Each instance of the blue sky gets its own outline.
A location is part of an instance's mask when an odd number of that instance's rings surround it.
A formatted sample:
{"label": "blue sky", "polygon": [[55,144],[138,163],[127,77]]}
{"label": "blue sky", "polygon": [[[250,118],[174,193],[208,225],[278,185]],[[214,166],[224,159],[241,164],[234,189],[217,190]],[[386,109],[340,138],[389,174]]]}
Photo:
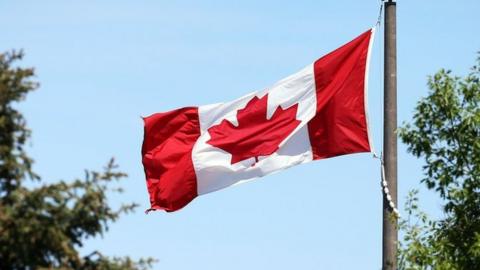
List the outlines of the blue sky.
{"label": "blue sky", "polygon": [[[0,36],[0,51],[23,48],[27,55],[22,65],[35,66],[41,88],[20,105],[33,131],[30,153],[36,161],[34,168],[46,182],[81,177],[85,168],[100,169],[112,155],[130,176],[121,184],[127,192],[112,196],[112,205],[133,201],[141,205],[138,211],[111,225],[108,233],[102,238],[88,240],[82,252],[98,249],[109,255],[129,255],[135,258],[151,256],[159,260],[158,269],[342,269],[381,269],[381,195],[379,181],[379,162],[367,154],[350,155],[306,164],[245,184],[200,197],[181,211],[169,214],[160,212],[144,215],[143,210],[149,207],[140,156],[143,128],[140,116],[184,106],[208,104],[235,99],[249,92],[265,88],[353,38],[375,24],[379,6],[379,1],[145,1],[108,0],[100,1],[0,1],[0,22],[3,30]],[[399,124],[410,119],[416,101],[427,93],[426,78],[443,66],[460,75],[466,74],[480,48],[479,0],[449,1],[420,1],[398,1],[398,88]],[[371,62],[369,105],[371,127],[377,152],[382,148],[382,28],[377,34]],[[399,143],[399,198],[401,204],[408,190],[420,187],[421,162],[406,153],[405,147]],[[421,200],[426,210],[437,216],[441,205],[430,192],[423,191]]]}

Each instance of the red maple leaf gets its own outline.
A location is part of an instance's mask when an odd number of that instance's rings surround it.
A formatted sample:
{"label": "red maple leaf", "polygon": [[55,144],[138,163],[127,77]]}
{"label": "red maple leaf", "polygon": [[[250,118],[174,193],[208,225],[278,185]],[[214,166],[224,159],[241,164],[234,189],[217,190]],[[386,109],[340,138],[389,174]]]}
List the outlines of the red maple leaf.
{"label": "red maple leaf", "polygon": [[254,157],[256,162],[258,162],[258,157],[271,155],[278,150],[280,143],[302,122],[296,119],[298,104],[292,106],[285,110],[279,105],[270,119],[267,119],[267,109],[268,93],[261,98],[253,97],[244,108],[237,111],[238,126],[233,125],[230,121],[224,119],[220,124],[213,126],[208,129],[211,138],[207,143],[228,152],[232,155],[231,165],[249,158]]}

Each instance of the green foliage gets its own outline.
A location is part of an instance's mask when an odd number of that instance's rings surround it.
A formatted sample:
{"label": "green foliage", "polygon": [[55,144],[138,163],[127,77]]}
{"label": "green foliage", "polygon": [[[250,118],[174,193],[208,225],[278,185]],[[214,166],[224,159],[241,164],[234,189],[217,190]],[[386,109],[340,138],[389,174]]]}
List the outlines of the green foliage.
{"label": "green foliage", "polygon": [[31,169],[32,161],[25,153],[23,146],[30,135],[30,130],[26,127],[26,123],[21,113],[13,107],[14,103],[24,100],[27,94],[37,88],[38,84],[29,79],[34,75],[34,70],[31,68],[24,69],[13,66],[14,62],[24,57],[22,53],[11,52],[11,53],[0,54],[0,163],[0,201],[9,200],[8,194],[14,190],[20,185],[22,180],[27,176],[33,179],[38,179],[37,175],[33,173]]}
{"label": "green foliage", "polygon": [[419,210],[418,201],[418,190],[413,190],[408,194],[405,209],[408,218],[400,220],[399,225],[400,230],[404,232],[403,240],[399,244],[399,249],[398,260],[399,270],[423,270],[430,269],[447,270],[462,269],[454,266],[446,248],[446,243],[437,237],[436,232],[441,229],[436,221],[430,220],[425,212]]}
{"label": "green foliage", "polygon": [[78,251],[88,237],[101,236],[108,228],[108,224],[117,220],[121,214],[133,211],[136,205],[132,204],[123,205],[118,209],[112,209],[108,204],[106,193],[111,192],[121,192],[121,189],[110,188],[111,182],[120,180],[126,177],[125,173],[119,171],[112,158],[102,172],[86,171],[85,178],[67,182],[61,181],[51,184],[25,185],[26,179],[40,181],[40,177],[32,171],[32,159],[27,156],[24,146],[30,134],[23,116],[15,107],[16,103],[25,99],[26,95],[37,88],[38,84],[30,80],[34,75],[34,70],[15,67],[15,61],[22,59],[23,54],[14,51],[0,55],[0,269],[82,269],[117,270],[150,269],[153,259],[143,259],[136,262],[127,257],[123,258],[109,258],[96,251],[87,256],[81,256]]}
{"label": "green foliage", "polygon": [[427,216],[419,210],[415,193],[411,193],[406,206],[409,216],[417,221],[413,224],[405,220],[401,222],[401,228],[406,234],[400,249],[399,258],[401,269],[480,269],[480,56],[470,74],[463,78],[451,75],[451,71],[441,70],[428,80],[429,95],[418,103],[415,111],[413,124],[407,124],[399,130],[400,137],[412,154],[424,160],[425,178],[421,180],[430,189],[434,190],[445,203],[443,208],[445,216],[442,220],[430,221]]}

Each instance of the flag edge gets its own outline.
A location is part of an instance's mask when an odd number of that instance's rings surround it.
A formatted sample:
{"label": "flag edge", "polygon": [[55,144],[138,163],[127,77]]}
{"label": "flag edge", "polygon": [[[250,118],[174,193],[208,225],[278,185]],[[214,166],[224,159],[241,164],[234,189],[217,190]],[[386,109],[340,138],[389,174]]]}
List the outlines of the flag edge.
{"label": "flag edge", "polygon": [[371,122],[369,117],[368,104],[369,84],[370,64],[372,49],[374,41],[376,31],[376,27],[375,26],[370,29],[371,33],[367,53],[367,57],[365,66],[364,89],[364,103],[365,119],[367,131],[368,142],[370,147],[370,151],[371,153],[375,153],[375,148],[373,142],[373,138],[371,130]]}

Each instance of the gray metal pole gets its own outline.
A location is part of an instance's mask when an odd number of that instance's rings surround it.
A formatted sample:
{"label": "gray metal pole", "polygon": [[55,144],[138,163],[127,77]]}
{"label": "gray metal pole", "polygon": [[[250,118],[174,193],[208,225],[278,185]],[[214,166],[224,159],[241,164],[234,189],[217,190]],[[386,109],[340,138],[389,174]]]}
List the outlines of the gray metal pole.
{"label": "gray metal pole", "polygon": [[[385,1],[385,23],[384,46],[385,46],[384,55],[384,143],[383,147],[384,151],[384,157],[385,175],[392,200],[397,206],[397,136],[396,132],[397,126],[397,72],[396,49],[396,2],[392,0]],[[397,270],[397,259],[396,259],[398,235],[397,234],[397,224],[396,220],[392,219],[392,211],[385,197],[383,200],[383,251],[382,270]]]}

